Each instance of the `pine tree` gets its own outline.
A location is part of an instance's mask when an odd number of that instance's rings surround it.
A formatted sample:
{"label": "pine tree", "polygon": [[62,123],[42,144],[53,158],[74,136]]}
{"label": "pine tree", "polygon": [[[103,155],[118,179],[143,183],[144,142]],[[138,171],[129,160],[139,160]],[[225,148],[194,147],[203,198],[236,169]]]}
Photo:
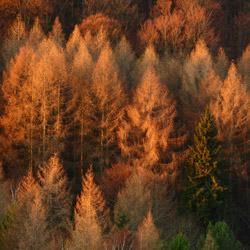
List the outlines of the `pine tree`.
{"label": "pine tree", "polygon": [[224,182],[225,172],[221,161],[218,160],[218,155],[220,148],[219,143],[216,138],[218,132],[208,108],[207,107],[205,114],[201,119],[196,128],[196,131],[194,137],[194,146],[190,147],[190,155],[186,169],[186,173],[188,181],[184,190],[184,198],[186,203],[186,207],[196,214],[199,220],[206,224],[210,220],[215,221],[218,217],[219,211],[226,199],[226,191],[228,188]]}

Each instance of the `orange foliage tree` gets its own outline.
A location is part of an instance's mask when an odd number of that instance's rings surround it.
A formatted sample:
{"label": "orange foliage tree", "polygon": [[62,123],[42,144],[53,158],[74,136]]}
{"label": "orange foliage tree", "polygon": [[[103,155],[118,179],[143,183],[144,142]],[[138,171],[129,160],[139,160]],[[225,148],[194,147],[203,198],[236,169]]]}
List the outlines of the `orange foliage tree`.
{"label": "orange foliage tree", "polygon": [[96,36],[100,30],[104,31],[111,42],[116,43],[119,41],[122,35],[122,28],[120,22],[112,18],[108,17],[101,13],[97,13],[99,14],[92,15],[83,20],[79,28],[83,36],[89,31],[92,36]]}
{"label": "orange foliage tree", "polygon": [[178,0],[174,6],[171,0],[166,1],[158,0],[151,13],[151,18],[146,21],[142,26],[138,34],[143,46],[149,42],[155,44],[157,49],[161,52],[167,51],[172,53],[181,52],[189,52],[200,38],[204,38],[209,45],[215,47],[217,43],[217,38],[214,34],[214,31],[212,26],[211,13],[207,6],[202,6],[202,2],[191,0],[186,1]]}

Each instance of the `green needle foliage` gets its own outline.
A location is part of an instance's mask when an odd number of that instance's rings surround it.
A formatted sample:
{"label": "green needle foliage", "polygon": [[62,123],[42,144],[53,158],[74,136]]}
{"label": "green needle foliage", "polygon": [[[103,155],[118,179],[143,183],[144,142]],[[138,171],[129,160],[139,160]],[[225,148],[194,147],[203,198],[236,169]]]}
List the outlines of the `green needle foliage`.
{"label": "green needle foliage", "polygon": [[207,225],[209,221],[215,221],[218,219],[219,211],[226,199],[226,192],[228,188],[225,181],[225,171],[221,161],[218,161],[218,155],[220,148],[220,144],[216,138],[218,132],[208,108],[207,107],[204,115],[199,122],[194,135],[194,146],[190,146],[191,153],[186,169],[186,173],[188,181],[184,191],[183,197],[184,199],[185,207],[194,212],[200,221]]}
{"label": "green needle foliage", "polygon": [[169,250],[191,250],[191,247],[189,242],[186,236],[181,234],[179,234],[175,236],[171,243],[169,247]]}

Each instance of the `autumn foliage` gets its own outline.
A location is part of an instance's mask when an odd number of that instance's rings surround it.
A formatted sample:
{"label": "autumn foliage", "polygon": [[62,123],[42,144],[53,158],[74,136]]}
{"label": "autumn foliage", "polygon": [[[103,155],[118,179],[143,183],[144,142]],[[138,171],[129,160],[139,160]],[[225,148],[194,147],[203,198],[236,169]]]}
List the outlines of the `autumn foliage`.
{"label": "autumn foliage", "polygon": [[[190,0],[96,0],[68,1],[56,0],[19,1],[1,0],[0,5],[0,155],[1,159],[0,194],[0,249],[71,249],[116,250],[180,248],[184,246],[194,249],[198,241],[202,249],[209,246],[217,247],[219,243],[208,221],[224,220],[227,224],[218,224],[225,228],[229,226],[245,248],[249,248],[250,219],[249,178],[250,121],[249,117],[250,95],[250,31],[249,26],[250,6],[248,1]],[[206,235],[201,235],[208,225],[209,229]]]}

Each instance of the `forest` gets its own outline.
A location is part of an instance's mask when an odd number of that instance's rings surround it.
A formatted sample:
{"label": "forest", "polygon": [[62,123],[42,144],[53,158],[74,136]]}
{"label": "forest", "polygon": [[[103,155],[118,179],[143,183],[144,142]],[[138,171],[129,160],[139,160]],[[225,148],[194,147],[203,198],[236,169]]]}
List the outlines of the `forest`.
{"label": "forest", "polygon": [[13,250],[203,250],[250,250],[250,165],[250,88],[250,2],[245,0],[35,0],[0,0],[0,249]]}

